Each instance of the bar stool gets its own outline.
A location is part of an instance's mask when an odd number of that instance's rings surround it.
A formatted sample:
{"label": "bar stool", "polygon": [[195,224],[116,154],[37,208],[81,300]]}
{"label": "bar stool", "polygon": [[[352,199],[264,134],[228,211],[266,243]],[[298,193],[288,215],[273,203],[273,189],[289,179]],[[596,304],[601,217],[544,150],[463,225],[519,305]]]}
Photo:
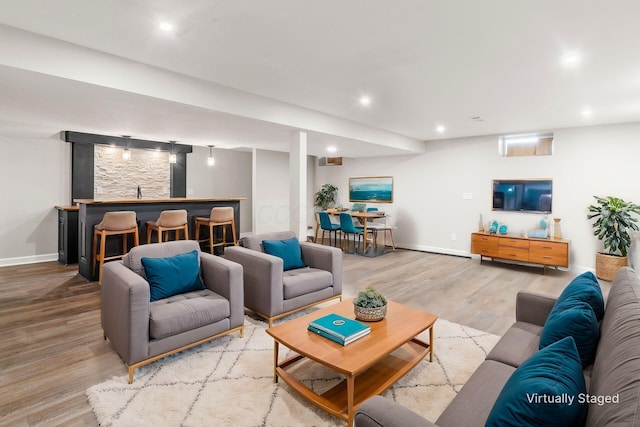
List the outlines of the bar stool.
{"label": "bar stool", "polygon": [[[106,212],[101,222],[94,226],[93,245],[93,271],[95,275],[96,263],[99,262],[99,269],[98,282],[102,282],[103,265],[105,261],[121,258],[128,252],[127,238],[129,234],[133,233],[134,237],[134,246],[139,245],[139,236],[135,211],[118,211],[114,212]],[[106,243],[107,237],[114,235],[122,235],[123,254],[106,257]],[[98,252],[98,239],[101,243]]]}
{"label": "bar stool", "polygon": [[161,242],[165,239],[163,238],[165,231],[167,234],[167,240],[169,240],[168,235],[169,231],[174,231],[175,233],[174,240],[179,240],[181,230],[184,235],[184,240],[187,240],[189,234],[188,229],[187,210],[166,210],[161,212],[157,221],[147,221],[147,244],[151,243],[152,234],[155,230],[158,234],[158,242]]}
{"label": "bar stool", "polygon": [[[210,217],[197,217],[195,222],[196,228],[195,239],[199,242],[209,241],[210,254],[214,253],[214,247],[219,246],[233,245],[237,247],[238,243],[236,237],[235,223],[234,218],[234,211],[233,207],[214,207],[211,211]],[[223,233],[222,241],[217,243],[214,242],[214,228],[220,226],[222,227]],[[209,228],[209,238],[200,240],[200,230],[201,226],[205,226]],[[231,226],[233,241],[228,242],[226,236],[226,230],[229,225]]]}

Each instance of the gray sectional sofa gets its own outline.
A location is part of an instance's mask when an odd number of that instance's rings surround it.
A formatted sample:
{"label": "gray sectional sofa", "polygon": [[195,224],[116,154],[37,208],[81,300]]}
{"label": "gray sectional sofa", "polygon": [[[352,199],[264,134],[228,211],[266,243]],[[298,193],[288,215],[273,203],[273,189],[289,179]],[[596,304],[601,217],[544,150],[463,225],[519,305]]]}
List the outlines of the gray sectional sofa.
{"label": "gray sectional sofa", "polygon": [[[461,427],[484,426],[494,405],[507,381],[520,365],[535,354],[543,351],[538,349],[541,334],[548,316],[556,302],[555,298],[538,294],[520,292],[517,297],[516,310],[516,321],[509,331],[505,334],[434,424],[389,399],[378,396],[369,399],[360,406],[355,415],[355,427],[399,426],[442,426]],[[599,323],[600,335],[595,354],[595,362],[584,370],[587,395],[586,416],[576,424],[590,426],[640,426],[640,280],[635,271],[628,267],[620,270],[612,284],[606,303],[605,315]],[[424,405],[429,405],[429,401],[425,398]]]}

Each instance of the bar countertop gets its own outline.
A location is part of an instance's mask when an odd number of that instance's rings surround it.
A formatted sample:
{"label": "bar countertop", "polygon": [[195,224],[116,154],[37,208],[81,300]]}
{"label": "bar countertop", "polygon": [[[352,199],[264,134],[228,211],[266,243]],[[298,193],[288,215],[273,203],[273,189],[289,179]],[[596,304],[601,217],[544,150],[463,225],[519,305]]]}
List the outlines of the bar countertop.
{"label": "bar countertop", "polygon": [[100,204],[106,204],[151,203],[169,203],[173,202],[178,203],[185,203],[183,202],[192,203],[208,202],[225,201],[237,201],[246,200],[246,197],[231,197],[229,198],[180,198],[158,199],[135,199],[113,200],[80,199],[74,199],[74,203],[95,205]]}

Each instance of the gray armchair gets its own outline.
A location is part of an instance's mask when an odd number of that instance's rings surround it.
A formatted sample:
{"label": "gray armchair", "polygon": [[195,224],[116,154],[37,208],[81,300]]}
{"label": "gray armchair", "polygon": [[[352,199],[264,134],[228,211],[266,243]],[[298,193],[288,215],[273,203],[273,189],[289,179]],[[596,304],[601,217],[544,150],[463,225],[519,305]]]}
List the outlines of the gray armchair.
{"label": "gray armchair", "polygon": [[[105,339],[109,339],[116,351],[128,366],[130,384],[133,380],[134,370],[159,359],[233,332],[239,332],[241,337],[244,335],[243,278],[242,266],[227,260],[200,251],[196,241],[173,241],[163,243],[149,244],[135,247],[120,261],[105,264],[103,273],[101,318]],[[146,279],[141,257],[164,258],[187,253],[198,250],[201,279],[205,289],[184,293],[150,302],[150,286]]]}
{"label": "gray armchair", "polygon": [[271,327],[274,320],[305,308],[334,299],[342,299],[342,251],[337,248],[306,242],[300,242],[302,258],[307,267],[283,271],[283,259],[263,252],[262,240],[281,240],[295,237],[294,232],[286,231],[251,236],[240,239],[240,246],[225,248],[225,258],[243,266],[245,307],[267,320]]}

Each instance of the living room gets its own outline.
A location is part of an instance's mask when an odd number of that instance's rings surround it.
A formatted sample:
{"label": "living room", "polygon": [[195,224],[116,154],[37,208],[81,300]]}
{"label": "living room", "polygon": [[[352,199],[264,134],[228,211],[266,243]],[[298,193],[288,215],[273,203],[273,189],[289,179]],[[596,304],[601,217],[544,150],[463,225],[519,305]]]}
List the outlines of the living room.
{"label": "living room", "polygon": [[[439,92],[431,86],[418,96],[435,104],[441,102],[444,119],[395,104],[383,107],[384,102],[393,100],[389,87],[366,108],[358,104],[356,93],[339,94],[334,86],[329,97],[349,104],[343,117],[328,104],[293,105],[286,96],[272,103],[268,95],[253,96],[252,87],[232,88],[168,68],[119,53],[123,45],[103,46],[86,42],[76,33],[60,34],[42,24],[50,7],[43,2],[32,2],[39,14],[5,3],[6,14],[0,25],[3,55],[0,68],[3,117],[1,124],[3,203],[0,209],[0,283],[13,294],[2,298],[2,307],[15,313],[23,296],[50,292],[81,313],[76,321],[69,315],[54,323],[90,321],[80,340],[96,339],[77,353],[96,352],[82,373],[98,382],[123,373],[125,367],[99,333],[99,285],[74,276],[72,267],[57,266],[57,213],[54,206],[71,204],[71,145],[60,138],[60,131],[68,130],[162,141],[177,140],[194,148],[187,156],[186,197],[242,197],[239,229],[242,236],[291,229],[291,219],[304,207],[299,224],[315,226],[313,195],[325,182],[338,186],[337,204],[349,207],[349,177],[393,176],[393,203],[367,203],[385,212],[393,226],[397,252],[374,259],[345,254],[345,296],[352,296],[369,282],[377,285],[391,297],[422,305],[442,318],[500,336],[514,320],[515,293],[522,289],[551,291],[557,295],[574,275],[595,270],[595,253],[602,250],[602,242],[595,238],[587,209],[596,196],[615,196],[638,203],[636,159],[640,157],[637,64],[633,58],[639,37],[631,18],[639,7],[630,1],[614,13],[594,7],[579,23],[571,22],[572,7],[562,6],[556,15],[554,29],[567,22],[566,36],[585,53],[579,68],[566,69],[561,62],[562,50],[555,45],[552,53],[536,57],[545,75],[539,79],[517,62],[528,55],[491,31],[485,40],[508,51],[496,63],[520,76],[511,80],[501,74],[504,85],[491,86],[482,77],[470,84],[466,76],[490,74],[492,69],[471,50],[449,61],[455,75]],[[508,226],[509,233],[521,235],[538,228],[541,219],[561,218],[562,237],[570,241],[569,268],[543,272],[539,268],[483,263],[471,254],[471,233],[478,231],[480,217],[485,225],[494,220]],[[553,179],[553,204],[551,213],[498,212],[491,209],[493,179]],[[552,155],[512,157],[499,156],[500,138],[507,134],[554,134]],[[371,62],[343,67],[357,68],[356,77],[371,69],[392,67],[373,60],[384,51],[406,68],[413,64],[407,51],[394,54],[393,43],[377,33],[362,54]],[[547,3],[539,8],[515,7],[485,18],[496,27],[503,21],[516,33],[518,23],[529,22],[528,13],[541,18],[555,9]],[[12,413],[8,423],[46,423],[44,416],[64,411],[66,398],[29,408],[31,421]],[[300,142],[301,132],[308,138],[306,167],[299,177],[291,173],[291,144]],[[481,32],[486,26],[468,17],[475,13],[431,4],[443,16],[464,15],[457,25]],[[410,10],[429,11],[411,1],[392,13],[418,26]],[[552,45],[548,36],[534,42],[529,30],[517,42],[529,41],[535,52]],[[293,4],[287,4],[297,14],[277,17],[304,34],[293,17],[307,16]],[[398,115],[413,117],[404,134],[390,124]],[[319,166],[319,157],[342,156],[341,166]],[[633,267],[640,262],[635,233],[628,260]],[[82,399],[86,388],[60,389],[74,396],[72,406]],[[387,5],[377,4],[375,18],[365,26],[374,29]],[[295,88],[303,85],[295,76],[275,67]],[[312,44],[324,60],[327,54],[321,36]],[[29,325],[27,312],[7,327]],[[303,197],[295,196],[292,181],[303,182]],[[517,121],[501,122],[509,110],[517,110]],[[397,89],[398,97],[414,98],[404,85]],[[435,74],[447,64],[427,61]],[[356,17],[356,6],[345,6],[345,16]],[[217,160],[214,168],[206,165],[211,151]],[[434,129],[439,121],[447,121],[443,134]],[[337,62],[325,65],[325,72],[342,67]],[[338,145],[338,154],[326,152],[326,145]],[[88,8],[83,16],[93,19],[98,11]],[[300,100],[312,95],[309,88],[300,91]],[[324,32],[334,50],[341,45]],[[113,37],[117,31],[105,30],[99,37]],[[237,74],[252,68],[245,64],[234,69]],[[260,27],[253,38],[259,39],[268,29]],[[468,58],[475,58],[482,64],[473,69]],[[432,302],[452,295],[460,300]],[[259,94],[260,79],[256,76],[253,88]],[[587,104],[593,109],[591,115],[581,113]],[[67,418],[58,413],[54,416],[62,425]],[[232,55],[224,67],[235,68]],[[3,384],[5,394],[11,392],[10,384]],[[351,34],[342,24],[340,34]],[[95,375],[104,367],[108,375]],[[602,282],[605,294],[611,284]],[[15,353],[4,360],[20,359]],[[464,270],[464,280],[454,272]],[[14,337],[25,335],[14,328]],[[530,84],[536,93],[524,90]],[[399,40],[419,34],[412,32]]]}

